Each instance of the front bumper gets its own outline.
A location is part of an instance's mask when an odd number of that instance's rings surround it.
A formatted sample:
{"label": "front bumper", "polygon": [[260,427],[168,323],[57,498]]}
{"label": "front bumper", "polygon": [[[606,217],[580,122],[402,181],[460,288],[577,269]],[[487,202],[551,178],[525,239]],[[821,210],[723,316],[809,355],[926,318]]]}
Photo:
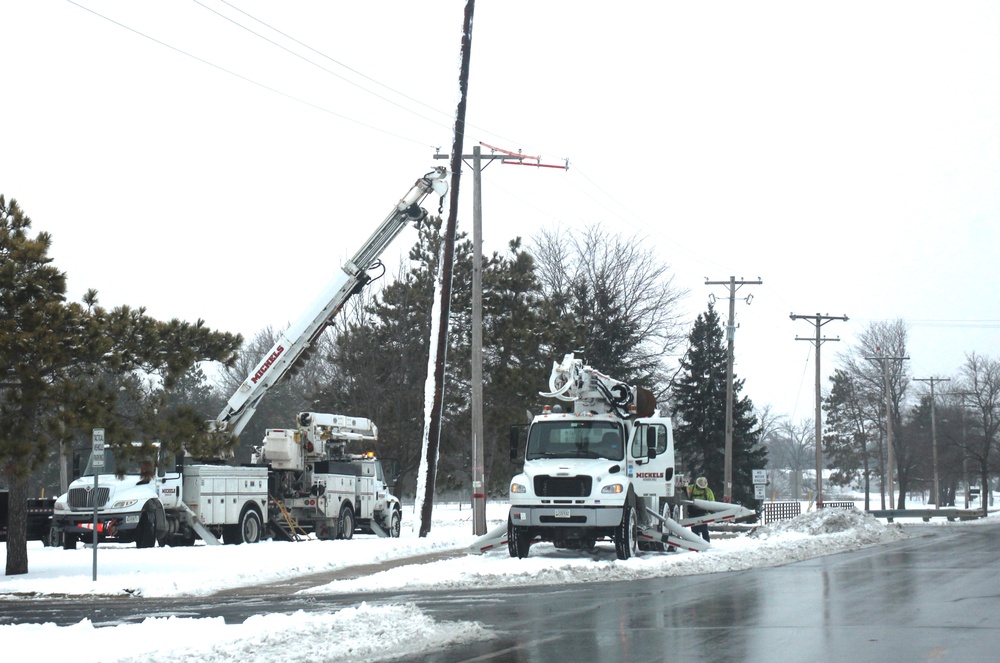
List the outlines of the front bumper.
{"label": "front bumper", "polygon": [[604,528],[615,527],[622,522],[623,505],[593,506],[568,505],[564,506],[534,505],[516,506],[512,505],[509,512],[512,524],[521,527],[556,527],[579,528],[583,527]]}
{"label": "front bumper", "polygon": [[[97,512],[97,530],[99,535],[109,538],[114,538],[124,534],[129,536],[138,528],[142,515],[142,511],[106,513]],[[55,514],[52,521],[53,527],[59,531],[74,534],[91,534],[94,530],[94,518],[92,513],[79,512],[70,514]]]}

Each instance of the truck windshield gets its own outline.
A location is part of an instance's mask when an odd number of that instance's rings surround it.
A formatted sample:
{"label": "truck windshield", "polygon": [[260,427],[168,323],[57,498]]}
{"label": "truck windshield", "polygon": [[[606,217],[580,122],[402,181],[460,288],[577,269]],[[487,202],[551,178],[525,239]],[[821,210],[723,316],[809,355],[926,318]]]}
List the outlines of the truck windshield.
{"label": "truck windshield", "polygon": [[[126,459],[117,458],[114,452],[111,448],[106,447],[104,451],[104,468],[97,468],[97,473],[106,475],[113,474],[120,477],[126,475],[151,476],[155,468],[155,462],[153,458],[149,457]],[[93,464],[93,454],[90,453],[84,470],[81,476],[92,476],[96,473]]]}
{"label": "truck windshield", "polygon": [[611,460],[624,460],[624,445],[621,425],[608,421],[540,421],[530,427],[526,450],[525,459],[529,460],[545,458],[605,458]]}

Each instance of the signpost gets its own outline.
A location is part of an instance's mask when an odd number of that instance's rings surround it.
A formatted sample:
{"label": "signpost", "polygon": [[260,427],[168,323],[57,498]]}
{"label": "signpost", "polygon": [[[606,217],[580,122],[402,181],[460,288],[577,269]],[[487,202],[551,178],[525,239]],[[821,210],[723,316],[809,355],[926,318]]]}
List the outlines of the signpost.
{"label": "signpost", "polygon": [[755,499],[761,500],[766,499],[766,487],[767,481],[766,470],[762,469],[752,469],[752,480],[754,485]]}
{"label": "signpost", "polygon": [[98,477],[104,467],[105,433],[104,428],[95,428],[92,432],[92,447],[91,466],[94,472],[94,483],[92,495],[93,515],[93,571],[92,580],[96,582],[97,578],[98,521]]}

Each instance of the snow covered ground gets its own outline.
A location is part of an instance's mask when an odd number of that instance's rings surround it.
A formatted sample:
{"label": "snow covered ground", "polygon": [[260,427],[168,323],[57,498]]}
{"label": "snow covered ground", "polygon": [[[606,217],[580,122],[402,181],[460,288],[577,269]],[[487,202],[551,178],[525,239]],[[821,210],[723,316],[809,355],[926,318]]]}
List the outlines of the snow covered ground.
{"label": "snow covered ground", "polygon": [[[24,600],[24,595],[135,595],[153,597],[208,595],[223,589],[254,586],[315,573],[436,552],[465,549],[474,542],[469,506],[435,505],[431,535],[420,539],[416,533],[417,514],[409,513],[399,540],[356,535],[352,541],[264,542],[256,545],[137,549],[132,546],[99,546],[97,580],[92,580],[93,550],[86,546],[72,552],[29,543],[29,574],[0,578],[0,600]],[[323,660],[376,661],[439,649],[453,643],[491,638],[492,632],[477,622],[437,622],[410,605],[359,604],[330,614],[312,613],[307,621],[296,615],[260,615],[240,624],[226,625],[221,618],[150,618],[139,624],[95,624],[88,620],[63,628],[52,624],[0,625],[0,639],[14,651],[29,651],[41,638],[73,639],[76,663],[109,660],[98,644],[112,638],[128,656],[117,660],[170,661],[180,660],[221,661]],[[616,559],[612,543],[601,543],[593,554],[557,550],[549,544],[534,544],[527,560],[510,559],[506,549],[428,563],[398,566],[363,579],[341,580],[309,589],[304,593],[355,593],[377,586],[383,590],[559,584],[711,573],[777,565],[906,538],[906,524],[888,525],[860,511],[829,510],[804,514],[795,519],[758,528],[752,535],[713,539],[712,549],[701,553],[645,553],[624,562]],[[490,503],[487,510],[488,529],[506,522],[507,504]],[[185,643],[184,647],[156,648],[155,643]]]}

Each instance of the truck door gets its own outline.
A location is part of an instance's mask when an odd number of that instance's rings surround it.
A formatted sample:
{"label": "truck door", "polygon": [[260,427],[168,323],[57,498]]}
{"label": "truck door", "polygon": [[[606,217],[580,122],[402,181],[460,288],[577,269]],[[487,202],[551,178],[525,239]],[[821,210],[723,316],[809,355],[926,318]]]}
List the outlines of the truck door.
{"label": "truck door", "polygon": [[673,487],[674,457],[670,421],[651,419],[637,422],[631,446],[631,456],[634,460],[633,472],[634,488],[637,496],[645,497],[648,505],[659,511],[661,498],[673,496]]}
{"label": "truck door", "polygon": [[376,514],[380,514],[384,513],[387,505],[388,490],[381,462],[376,460],[375,463],[375,480],[374,484],[375,490],[375,498],[374,509]]}

